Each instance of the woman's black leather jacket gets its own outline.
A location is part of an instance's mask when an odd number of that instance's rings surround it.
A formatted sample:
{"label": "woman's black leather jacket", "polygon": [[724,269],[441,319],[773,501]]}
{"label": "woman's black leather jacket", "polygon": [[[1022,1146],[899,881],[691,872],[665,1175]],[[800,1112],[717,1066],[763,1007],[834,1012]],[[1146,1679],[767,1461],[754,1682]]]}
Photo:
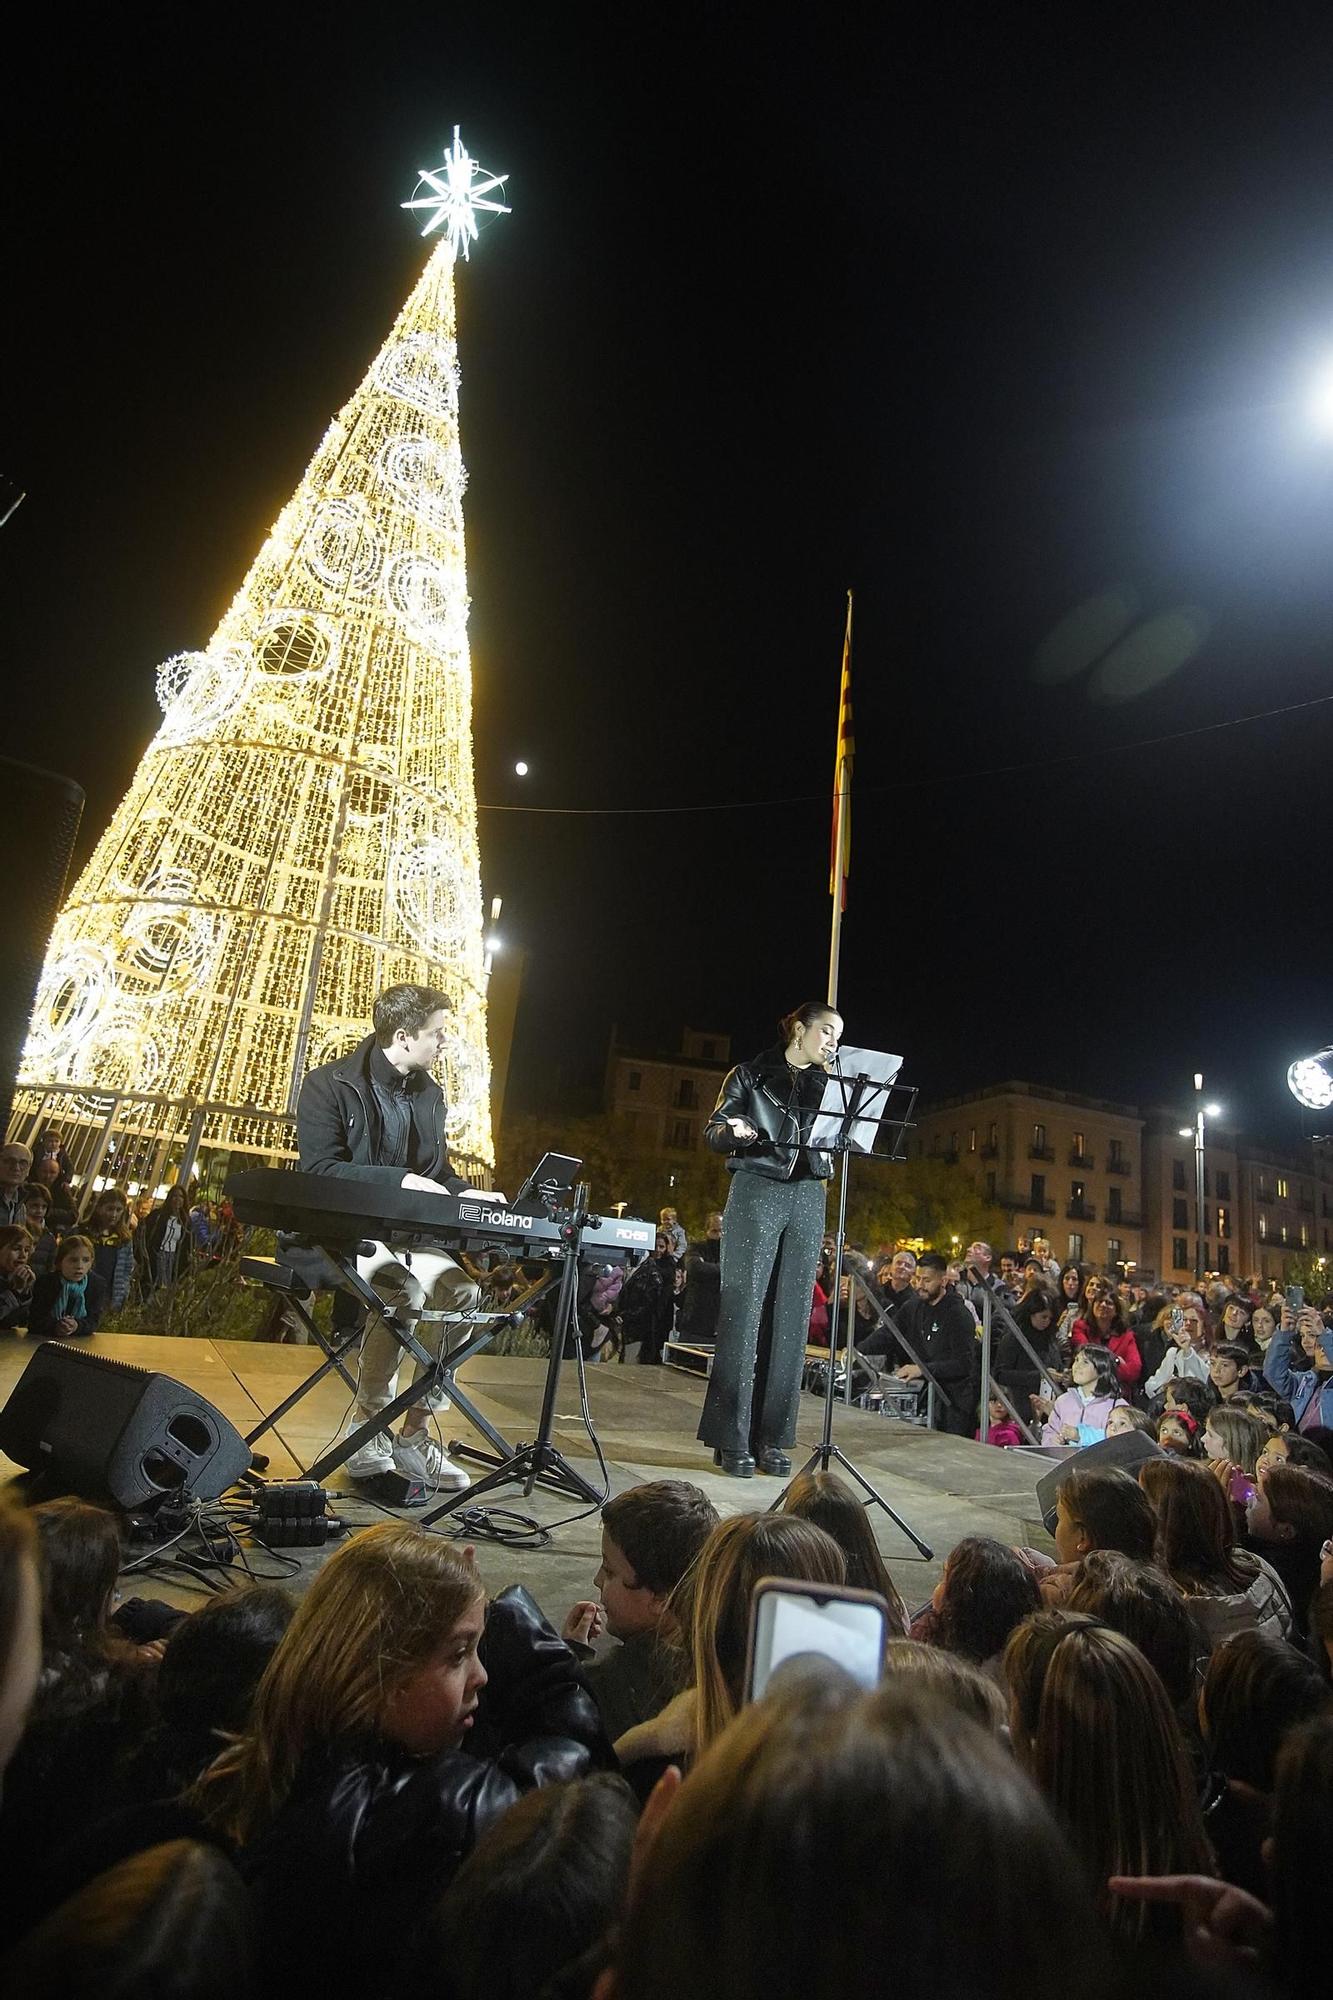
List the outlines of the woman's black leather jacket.
{"label": "woman's black leather jacket", "polygon": [[[748,1170],[772,1179],[790,1180],[802,1156],[812,1177],[825,1180],[832,1178],[832,1156],[827,1151],[801,1147],[823,1095],[827,1075],[820,1067],[794,1071],[785,1061],[785,1051],[779,1044],[746,1063],[735,1066],[726,1077],[704,1135],[710,1149],[727,1154],[727,1171]],[[732,1118],[746,1118],[760,1134],[754,1142],[739,1144],[726,1121]]]}

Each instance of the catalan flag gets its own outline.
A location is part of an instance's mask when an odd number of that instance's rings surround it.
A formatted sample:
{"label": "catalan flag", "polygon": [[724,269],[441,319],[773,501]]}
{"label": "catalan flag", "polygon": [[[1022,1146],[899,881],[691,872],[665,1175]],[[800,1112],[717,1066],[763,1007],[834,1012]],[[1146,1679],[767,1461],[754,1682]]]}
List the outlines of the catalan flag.
{"label": "catalan flag", "polygon": [[849,591],[841,675],[837,743],[834,780],[830,870],[830,895],[837,899],[839,912],[846,909],[847,881],[850,871],[851,829],[850,799],[854,754],[854,744],[851,685],[852,597]]}

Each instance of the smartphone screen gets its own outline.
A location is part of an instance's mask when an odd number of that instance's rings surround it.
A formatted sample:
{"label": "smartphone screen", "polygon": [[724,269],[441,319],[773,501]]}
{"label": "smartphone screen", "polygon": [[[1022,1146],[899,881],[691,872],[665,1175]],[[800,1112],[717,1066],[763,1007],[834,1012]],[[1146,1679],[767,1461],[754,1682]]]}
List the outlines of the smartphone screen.
{"label": "smartphone screen", "polygon": [[1293,1312],[1298,1311],[1305,1305],[1305,1295],[1303,1287],[1299,1285],[1290,1285],[1285,1288],[1286,1302]]}
{"label": "smartphone screen", "polygon": [[1232,1501],[1243,1507],[1248,1507],[1256,1495],[1255,1481],[1242,1471],[1237,1470],[1232,1475],[1228,1483],[1229,1494]]}
{"label": "smartphone screen", "polygon": [[753,1598],[746,1699],[761,1699],[776,1668],[796,1655],[816,1654],[833,1660],[861,1686],[872,1689],[880,1680],[887,1632],[887,1605],[874,1593],[828,1587],[791,1586],[775,1581],[760,1581]]}

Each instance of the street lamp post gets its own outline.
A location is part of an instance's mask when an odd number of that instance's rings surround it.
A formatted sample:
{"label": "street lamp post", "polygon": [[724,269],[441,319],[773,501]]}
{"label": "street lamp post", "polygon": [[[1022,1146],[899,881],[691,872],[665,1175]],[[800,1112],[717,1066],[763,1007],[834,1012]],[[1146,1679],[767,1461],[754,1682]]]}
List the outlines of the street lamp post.
{"label": "street lamp post", "polygon": [[1193,1077],[1196,1094],[1196,1119],[1193,1127],[1181,1128],[1180,1137],[1194,1138],[1196,1198],[1196,1243],[1195,1272],[1196,1284],[1203,1278],[1206,1225],[1205,1218],[1205,1116],[1220,1116],[1220,1106],[1210,1104],[1205,1106],[1202,1095],[1203,1085],[1203,1073],[1196,1072]]}

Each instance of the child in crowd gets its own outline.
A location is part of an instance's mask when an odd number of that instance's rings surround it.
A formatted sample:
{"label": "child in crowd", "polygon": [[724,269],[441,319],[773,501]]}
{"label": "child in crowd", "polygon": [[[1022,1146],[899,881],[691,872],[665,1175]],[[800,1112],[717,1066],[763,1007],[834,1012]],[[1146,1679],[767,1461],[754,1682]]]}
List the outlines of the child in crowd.
{"label": "child in crowd", "polygon": [[[681,1688],[683,1663],[678,1626],[668,1604],[720,1517],[703,1491],[686,1481],[662,1480],[636,1486],[610,1500],[602,1510],[602,1561],[594,1579],[601,1600],[576,1602],[566,1619],[562,1636],[585,1663],[584,1678],[597,1703],[608,1735],[613,1742],[633,1726],[655,1716]],[[594,1658],[592,1646],[604,1633],[617,1643],[612,1650]]]}
{"label": "child in crowd", "polygon": [[1200,1456],[1199,1427],[1197,1420],[1187,1408],[1164,1410],[1156,1426],[1156,1440],[1163,1450],[1183,1458],[1196,1458]]}
{"label": "child in crowd", "polygon": [[[985,1441],[993,1447],[1010,1448],[1020,1446],[1026,1442],[1023,1433],[1001,1397],[993,1396],[989,1399],[988,1412],[989,1421]],[[975,1435],[980,1438],[979,1430]]]}
{"label": "child in crowd", "polygon": [[26,1325],[34,1277],[30,1259],[32,1240],[27,1230],[18,1225],[0,1225],[0,1330]]}
{"label": "child in crowd", "polygon": [[1246,1345],[1228,1340],[1216,1344],[1209,1358],[1209,1394],[1213,1405],[1235,1401],[1241,1406],[1249,1394],[1263,1385],[1250,1369],[1250,1351]]}
{"label": "child in crowd", "polygon": [[888,1603],[890,1628],[895,1635],[906,1636],[910,1623],[908,1612],[882,1558],[871,1527],[868,1509],[848,1483],[830,1470],[798,1474],[781,1499],[781,1511],[822,1528],[842,1549],[847,1567],[846,1581],[850,1586],[879,1593]]}
{"label": "child in crowd", "polygon": [[471,1551],[395,1520],[361,1531],[340,1547],[314,1579],[259,1683],[247,1732],[217,1760],[191,1796],[218,1832],[238,1848],[241,1873],[252,1887],[266,1981],[276,1991],[373,1994],[408,1991],[420,1984],[432,1905],[485,1830],[525,1792],[610,1764],[610,1750],[573,1655],[522,1588],[509,1588],[488,1603]]}
{"label": "child in crowd", "polygon": [[1151,1436],[1153,1429],[1152,1422],[1146,1412],[1127,1404],[1120,1404],[1113,1409],[1107,1422],[1106,1431],[1107,1438],[1139,1433]]}
{"label": "child in crowd", "polygon": [[33,1241],[30,1263],[35,1275],[39,1276],[53,1268],[57,1241],[54,1231],[47,1225],[51,1205],[49,1191],[39,1183],[28,1183],[23,1190],[27,1228]]}
{"label": "child in crowd", "polygon": [[1121,1399],[1115,1360],[1105,1347],[1090,1343],[1075,1349],[1071,1363],[1072,1387],[1056,1399],[1042,1431],[1042,1443],[1082,1446],[1103,1441],[1110,1414]]}
{"label": "child in crowd", "polygon": [[94,1268],[94,1245],[85,1235],[71,1234],[62,1239],[54,1269],[34,1281],[28,1327],[33,1340],[55,1339],[64,1340],[94,1334],[107,1302],[107,1285]]}
{"label": "child in crowd", "polygon": [[119,1189],[109,1188],[100,1193],[86,1219],[87,1233],[94,1247],[94,1268],[107,1287],[109,1309],[117,1312],[128,1297],[134,1267],[133,1232],[127,1199]]}

